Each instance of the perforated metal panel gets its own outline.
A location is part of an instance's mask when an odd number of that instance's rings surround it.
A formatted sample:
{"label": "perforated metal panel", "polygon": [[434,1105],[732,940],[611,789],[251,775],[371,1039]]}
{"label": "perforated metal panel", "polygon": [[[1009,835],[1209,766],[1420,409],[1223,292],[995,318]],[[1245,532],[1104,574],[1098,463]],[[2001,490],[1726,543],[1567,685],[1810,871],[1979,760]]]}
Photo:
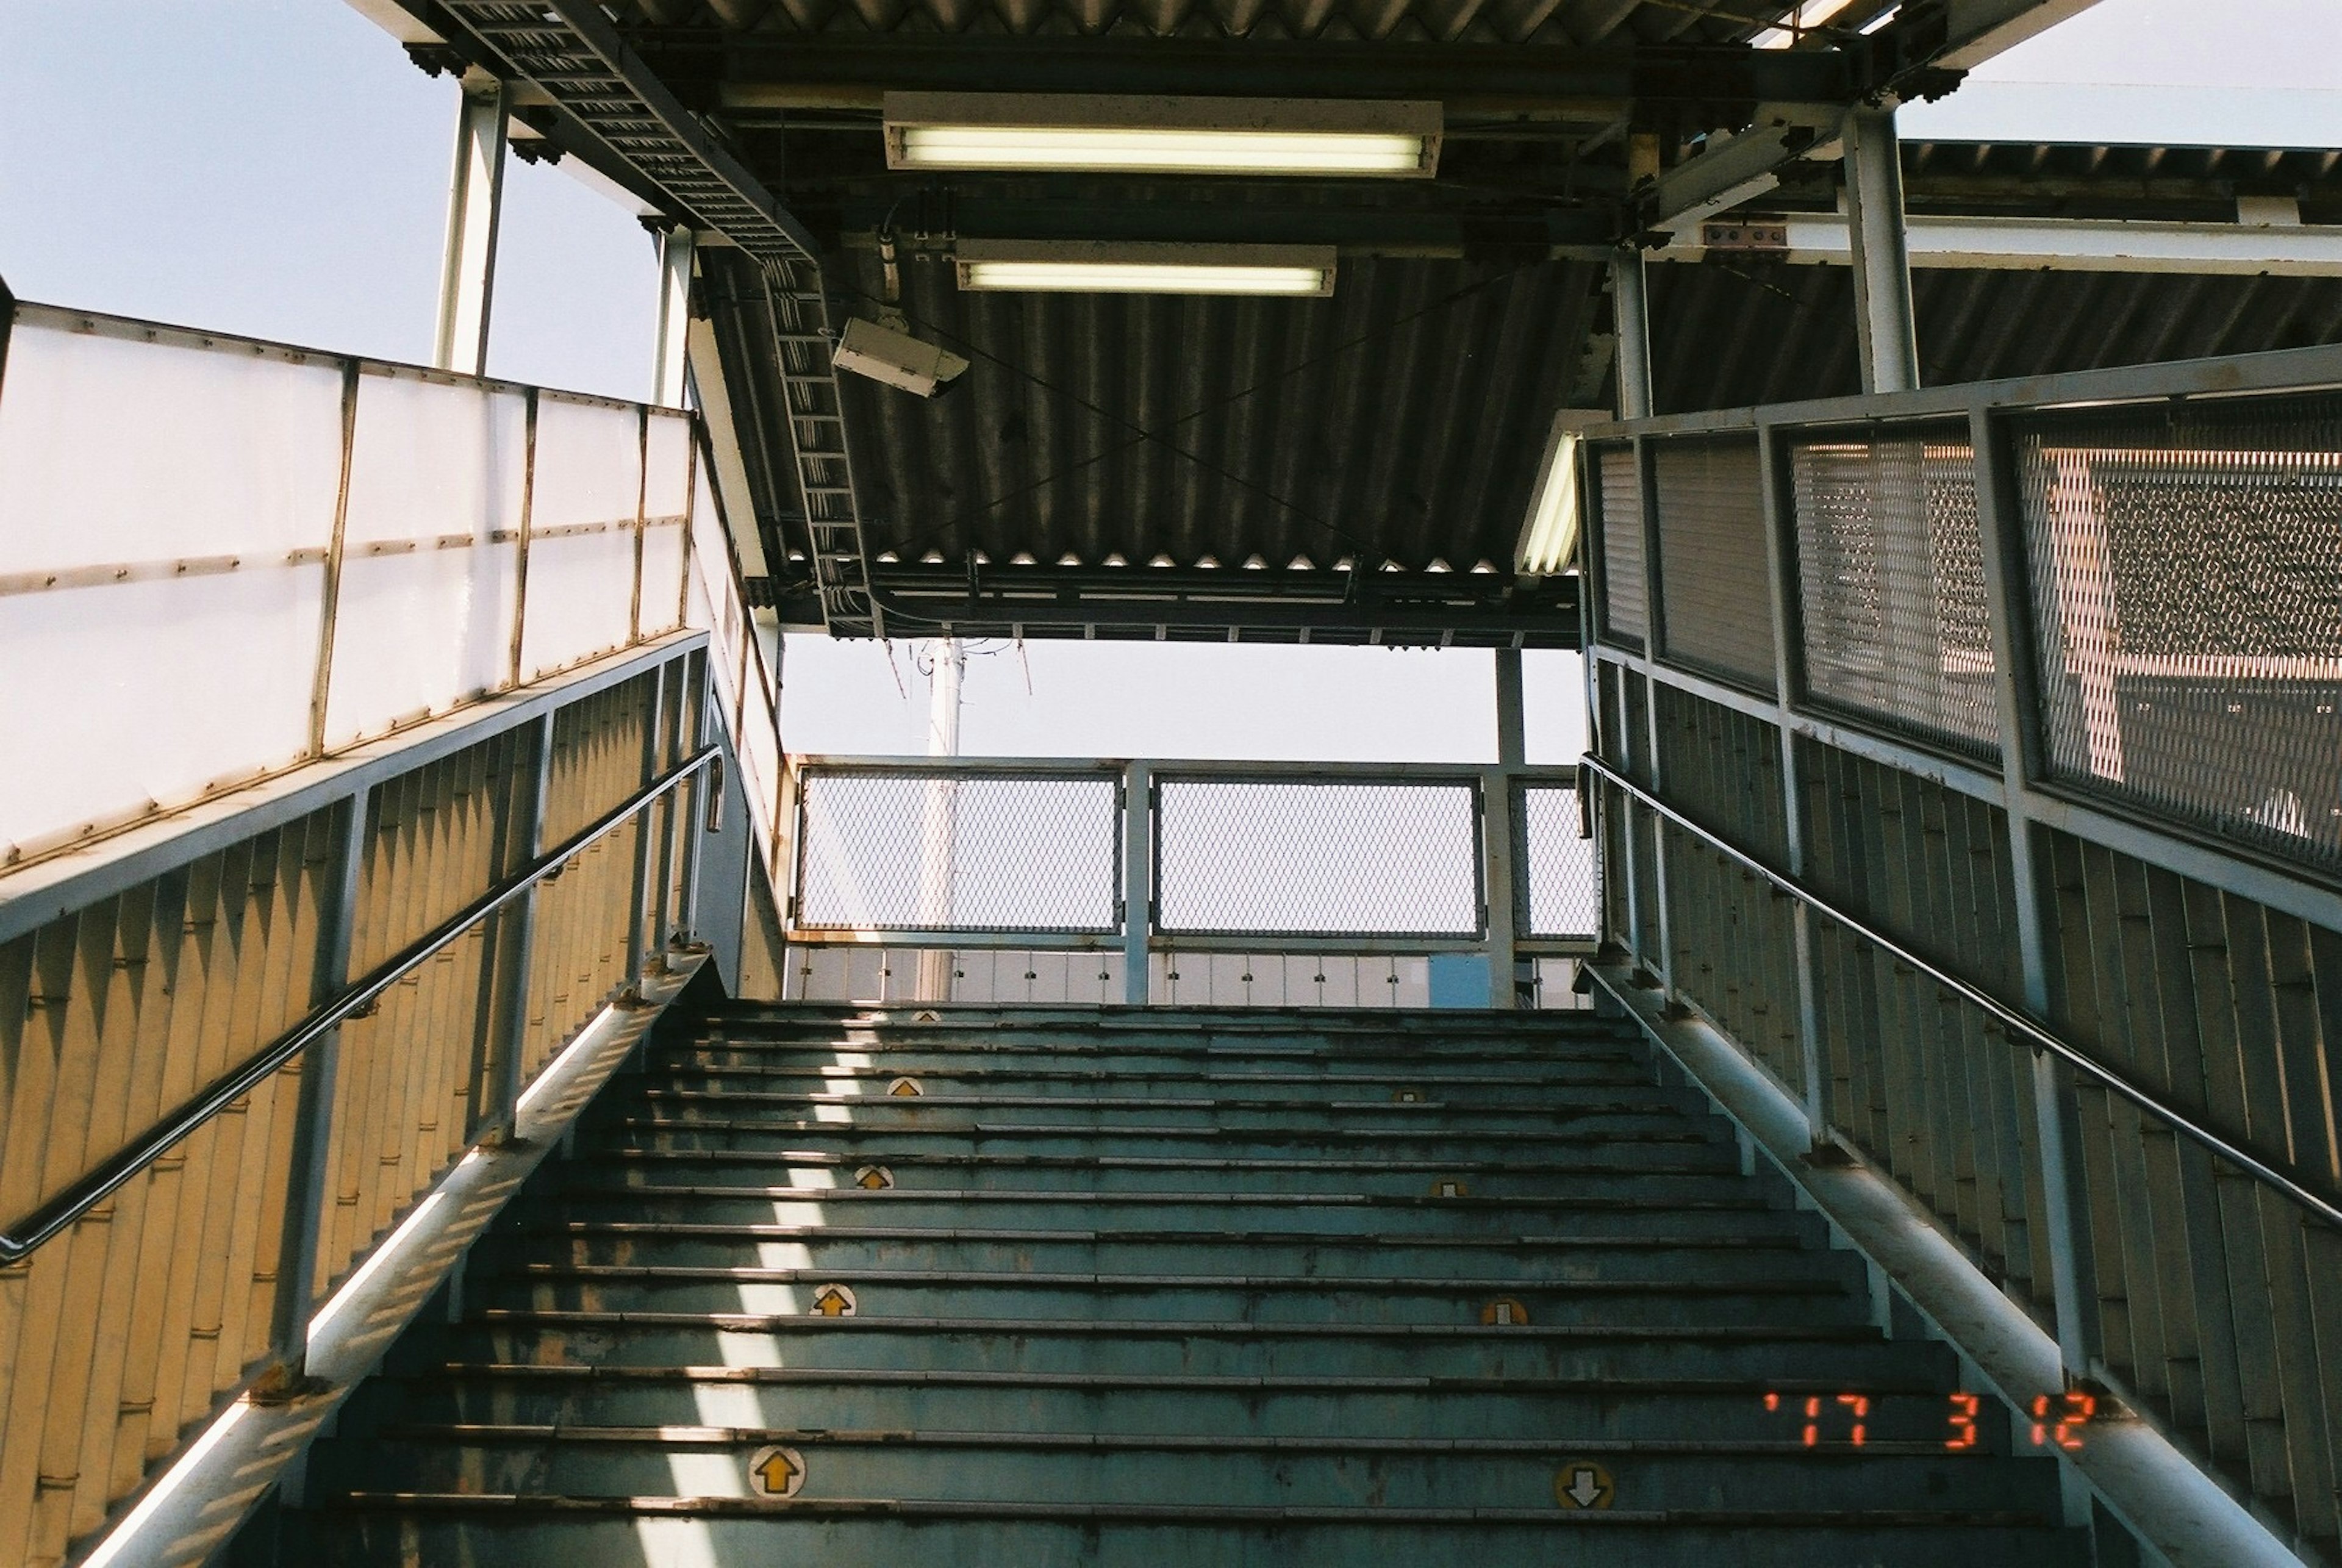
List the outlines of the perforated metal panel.
{"label": "perforated metal panel", "polygon": [[1813,695],[1920,737],[1987,757],[1998,754],[1992,647],[1986,601],[1972,449],[1963,426],[1880,437],[1861,434],[1799,441],[1790,448],[1806,685]]}
{"label": "perforated metal panel", "polygon": [[2342,394],[2318,394],[2036,416],[2017,431],[2020,501],[2028,540],[2044,728],[2053,773],[2286,854],[2342,865]]}
{"label": "perforated metal panel", "polygon": [[1641,508],[1641,486],[1638,464],[1631,446],[1607,447],[1597,454],[1601,551],[1602,625],[1612,641],[1641,649],[1647,630],[1646,553]]}
{"label": "perforated metal panel", "polygon": [[807,773],[803,786],[801,865],[796,925],[818,929],[1111,932],[1116,929],[1119,884],[1118,783],[1114,777],[937,777],[923,773]]}
{"label": "perforated metal panel", "polygon": [[1774,655],[1758,452],[1753,438],[1665,443],[1654,452],[1663,643],[1667,657],[1768,692],[1773,684]]}
{"label": "perforated metal panel", "polygon": [[1158,786],[1158,930],[1184,934],[1478,935],[1483,924],[1478,854],[1478,791],[1471,783],[1324,784],[1262,780],[1166,779]]}

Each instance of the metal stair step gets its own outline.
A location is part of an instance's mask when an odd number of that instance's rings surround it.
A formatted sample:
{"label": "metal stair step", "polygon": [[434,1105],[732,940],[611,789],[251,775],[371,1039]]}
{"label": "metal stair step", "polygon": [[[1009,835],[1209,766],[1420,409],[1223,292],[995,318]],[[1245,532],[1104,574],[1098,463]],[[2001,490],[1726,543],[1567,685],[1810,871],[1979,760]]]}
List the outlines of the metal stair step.
{"label": "metal stair step", "polygon": [[356,1489],[578,1496],[756,1496],[749,1468],[759,1450],[778,1444],[795,1449],[805,1468],[797,1500],[878,1498],[1073,1503],[1108,1498],[1124,1506],[1213,1501],[1226,1507],[1553,1510],[1557,1466],[1583,1459],[1607,1471],[1617,1507],[1658,1512],[1915,1512],[2015,1513],[2047,1523],[2059,1501],[2054,1463],[2006,1464],[1980,1453],[1947,1453],[1940,1442],[1806,1449],[1793,1439],[1755,1443],[1635,1440],[1126,1434],[663,1426],[463,1424],[393,1424],[354,1444],[325,1444],[312,1457],[309,1484],[327,1494]]}
{"label": "metal stair step", "polygon": [[[1086,1320],[1090,1318],[1354,1325],[1389,1323],[1468,1324],[1495,1312],[1534,1323],[1597,1323],[1653,1327],[1797,1321],[1804,1324],[1862,1323],[1870,1312],[1868,1298],[1828,1279],[1661,1279],[1481,1282],[1437,1278],[960,1273],[935,1270],[697,1269],[536,1264],[475,1271],[466,1280],[467,1299],[481,1305],[561,1311],[823,1315],[826,1310],[920,1319]],[[855,1305],[843,1305],[836,1285],[852,1293]]]}
{"label": "metal stair step", "polygon": [[1906,1351],[1866,1326],[1823,1323],[1684,1325],[1549,1324],[1490,1327],[1477,1323],[1392,1324],[1111,1319],[1087,1321],[858,1316],[844,1319],[747,1313],[485,1310],[449,1327],[437,1355],[557,1364],[657,1366],[706,1364],[881,1369],[909,1363],[939,1370],[1270,1375],[1389,1374],[1497,1377],[1675,1377],[1832,1380],[1856,1389],[1872,1373],[1908,1373]]}
{"label": "metal stair step", "polygon": [[[818,1224],[832,1219],[883,1215],[886,1223],[949,1223],[972,1213],[1024,1225],[1117,1226],[1158,1221],[1167,1214],[1209,1208],[1216,1219],[1321,1228],[1333,1234],[1399,1226],[1460,1235],[1516,1233],[1528,1223],[1568,1223],[1636,1227],[1656,1215],[1703,1213],[1721,1217],[1783,1212],[1734,1173],[1588,1172],[1544,1178],[1534,1193],[1496,1191],[1478,1174],[1444,1166],[1438,1175],[1385,1183],[1391,1192],[1210,1189],[1172,1183],[1157,1190],[1102,1193],[1068,1185],[1045,1187],[1009,1179],[985,1188],[955,1183],[967,1174],[948,1164],[931,1169],[917,1162],[801,1167],[795,1183],[680,1180],[707,1173],[687,1166],[663,1173],[645,1160],[625,1172],[601,1163],[563,1172],[546,1197],[562,1218],[687,1218],[707,1223]],[[881,1173],[896,1185],[875,1191],[856,1184],[858,1172]]]}
{"label": "metal stair step", "polygon": [[1386,1560],[1440,1567],[1522,1558],[1566,1568],[1631,1562],[1637,1568],[1806,1568],[1892,1564],[1892,1568],[1977,1568],[1982,1563],[2081,1568],[2083,1541],[2025,1518],[1927,1511],[1826,1515],[1710,1512],[1694,1515],[1635,1511],[1491,1510],[1242,1510],[1199,1503],[1183,1507],[843,1501],[822,1503],[407,1495],[363,1493],[335,1503],[351,1533],[314,1559],[329,1567],[373,1563],[472,1563],[562,1568],[595,1563],[614,1523],[626,1532],[627,1568],[685,1568],[802,1561],[833,1568],[895,1568],[903,1563],[1016,1564],[1019,1568],[1232,1568],[1273,1562],[1282,1568],[1347,1568]]}
{"label": "metal stair step", "polygon": [[[1339,1433],[1459,1438],[1705,1439],[1726,1442],[1802,1441],[1803,1400],[1815,1397],[1834,1409],[1839,1383],[1767,1385],[1752,1381],[1569,1382],[1405,1376],[1287,1378],[952,1373],[926,1369],[833,1372],[795,1367],[587,1367],[440,1362],[405,1377],[376,1379],[355,1395],[338,1422],[345,1434],[399,1421],[482,1421],[562,1426],[590,1423],[661,1426],[717,1421],[737,1425],[803,1424],[817,1420],[842,1430],[919,1425],[940,1431],[1056,1431],[1312,1436]],[[1952,1391],[1945,1378],[1907,1373],[1870,1383],[1867,1435],[1875,1442],[1944,1443]],[[1986,1452],[2006,1452],[2009,1432],[1987,1415],[1978,1440]]]}

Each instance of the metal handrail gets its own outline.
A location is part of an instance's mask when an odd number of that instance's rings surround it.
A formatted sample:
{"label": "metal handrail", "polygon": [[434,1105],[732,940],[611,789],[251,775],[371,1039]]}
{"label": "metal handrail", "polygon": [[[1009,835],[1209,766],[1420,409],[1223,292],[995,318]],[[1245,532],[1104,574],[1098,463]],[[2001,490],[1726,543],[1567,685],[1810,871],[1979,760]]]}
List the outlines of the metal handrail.
{"label": "metal handrail", "polygon": [[0,1264],[15,1264],[66,1229],[151,1164],[319,1039],[459,938],[466,930],[559,870],[566,862],[716,759],[720,749],[710,745],[468,904],[365,976],[317,1007],[285,1034],[200,1093],[0,1233]]}
{"label": "metal handrail", "polygon": [[1591,754],[1581,757],[1580,767],[1616,787],[1641,804],[1721,852],[1777,887],[1893,955],[1992,1017],[2003,1026],[2064,1060],[2101,1086],[2286,1196],[2330,1224],[2342,1228],[2342,1206],[2202,1125],[2093,1058],[2039,1021],[1954,975],[1798,883],[1731,844]]}

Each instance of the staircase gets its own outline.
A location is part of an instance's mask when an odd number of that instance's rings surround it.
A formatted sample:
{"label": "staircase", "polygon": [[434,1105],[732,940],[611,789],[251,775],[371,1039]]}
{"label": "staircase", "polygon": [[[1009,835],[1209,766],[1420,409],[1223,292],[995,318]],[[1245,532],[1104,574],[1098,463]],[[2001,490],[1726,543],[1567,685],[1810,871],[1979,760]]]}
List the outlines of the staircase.
{"label": "staircase", "polygon": [[1883,1335],[1864,1273],[1774,1177],[1746,1174],[1730,1126],[1696,1091],[1666,1082],[1636,1036],[1596,1016],[947,1011],[942,1017],[733,1005],[664,1025],[638,1078],[623,1078],[469,1261],[456,1309],[408,1333],[310,1457],[305,1506],[276,1518],[281,1563],[750,1568],[771,1564],[1279,1564],[1581,1563],[1780,1568],[2080,1563],[2081,1535],[2061,1529],[2055,1464],[2013,1454],[2007,1422],[1985,1403],[1972,1451],[1950,1453],[1957,1363],[1943,1344]]}

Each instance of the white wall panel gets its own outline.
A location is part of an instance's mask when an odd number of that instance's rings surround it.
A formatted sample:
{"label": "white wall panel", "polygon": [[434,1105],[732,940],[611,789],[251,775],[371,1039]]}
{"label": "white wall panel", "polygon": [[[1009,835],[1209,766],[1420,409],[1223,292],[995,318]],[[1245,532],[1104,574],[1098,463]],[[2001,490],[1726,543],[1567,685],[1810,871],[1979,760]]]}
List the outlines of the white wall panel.
{"label": "white wall panel", "polygon": [[0,426],[0,571],[7,574],[236,555],[258,564],[329,544],[339,484],[342,375],[337,364],[294,365],[274,356],[80,334],[21,323],[10,338]]}
{"label": "white wall panel", "polygon": [[644,531],[639,631],[646,637],[671,631],[679,624],[685,566],[685,524],[678,522],[646,527]]}
{"label": "white wall panel", "polygon": [[329,752],[478,699],[507,684],[517,582],[516,542],[379,555],[346,554],[341,581],[325,739]]}
{"label": "white wall panel", "polygon": [[646,434],[646,478],[643,505],[646,517],[683,516],[690,507],[692,422],[683,414],[651,413]]}
{"label": "white wall panel", "polygon": [[530,540],[527,567],[522,660],[522,680],[532,681],[624,645],[629,638],[634,566],[634,540],[631,527]]}
{"label": "white wall panel", "polygon": [[321,614],[324,565],[316,564],[0,596],[0,733],[9,736],[7,765],[0,771],[0,859],[46,849],[95,829],[195,802],[215,788],[245,782],[296,764],[305,752]]}
{"label": "white wall panel", "polygon": [[539,400],[532,528],[538,530],[636,518],[640,497],[642,440],[638,411],[633,407],[583,404],[545,394]]}

